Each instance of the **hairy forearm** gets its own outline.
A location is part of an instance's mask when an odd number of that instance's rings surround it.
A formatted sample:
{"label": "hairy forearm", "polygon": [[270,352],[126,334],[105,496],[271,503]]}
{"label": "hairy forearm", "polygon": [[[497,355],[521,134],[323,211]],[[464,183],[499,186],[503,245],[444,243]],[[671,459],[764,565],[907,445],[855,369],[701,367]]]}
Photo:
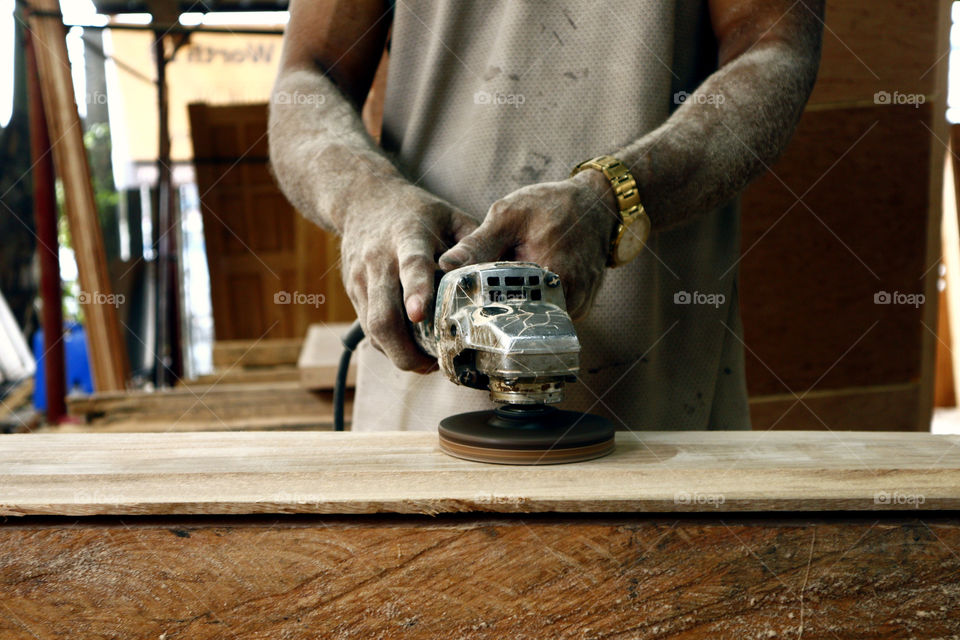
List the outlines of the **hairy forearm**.
{"label": "hairy forearm", "polygon": [[811,28],[800,41],[792,44],[779,41],[760,44],[727,64],[707,79],[672,115],[663,125],[615,155],[630,166],[637,180],[642,203],[650,216],[654,230],[664,230],[684,223],[696,216],[710,211],[735,197],[748,183],[763,173],[779,156],[787,145],[814,84],[819,61],[820,41],[819,31]]}
{"label": "hairy forearm", "polygon": [[281,73],[274,88],[269,115],[269,140],[271,164],[281,189],[299,211],[322,227],[341,235],[352,211],[363,210],[365,198],[383,197],[384,191],[407,185],[405,179],[367,133],[357,110],[332,82],[318,71],[302,69]]}

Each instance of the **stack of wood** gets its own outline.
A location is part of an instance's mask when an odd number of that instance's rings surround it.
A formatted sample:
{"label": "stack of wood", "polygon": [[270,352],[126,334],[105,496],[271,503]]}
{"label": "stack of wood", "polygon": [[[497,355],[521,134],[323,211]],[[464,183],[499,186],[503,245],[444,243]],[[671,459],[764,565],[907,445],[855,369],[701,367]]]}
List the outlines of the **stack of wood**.
{"label": "stack of wood", "polygon": [[[333,390],[337,366],[342,349],[339,338],[346,330],[346,324],[312,325],[306,339],[266,339],[258,341],[228,341],[216,343],[214,349],[215,372],[183,384],[172,390],[98,393],[92,395],[71,397],[68,402],[69,412],[80,419],[80,424],[58,427],[59,431],[195,431],[285,429],[331,429],[333,421]],[[347,381],[350,388],[346,396],[346,415],[350,416],[355,375],[352,370]]]}

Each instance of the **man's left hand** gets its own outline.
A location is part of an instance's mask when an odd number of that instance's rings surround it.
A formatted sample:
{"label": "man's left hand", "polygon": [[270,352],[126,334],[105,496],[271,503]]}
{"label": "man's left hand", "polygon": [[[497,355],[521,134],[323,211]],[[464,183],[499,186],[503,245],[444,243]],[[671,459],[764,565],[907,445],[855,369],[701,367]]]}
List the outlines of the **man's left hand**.
{"label": "man's left hand", "polygon": [[607,261],[612,233],[619,222],[616,199],[607,180],[601,172],[590,169],[564,181],[536,184],[520,188],[492,205],[481,225],[440,257],[439,264],[445,272],[464,265],[504,259],[533,262],[558,274],[564,287],[568,311],[574,319],[587,313],[599,288]]}

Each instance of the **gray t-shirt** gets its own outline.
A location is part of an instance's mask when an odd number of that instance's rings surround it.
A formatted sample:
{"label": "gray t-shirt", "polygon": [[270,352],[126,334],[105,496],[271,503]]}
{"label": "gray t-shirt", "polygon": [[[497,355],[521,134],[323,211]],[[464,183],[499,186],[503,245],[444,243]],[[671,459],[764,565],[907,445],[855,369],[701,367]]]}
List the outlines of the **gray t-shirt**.
{"label": "gray t-shirt", "polygon": [[[579,161],[613,152],[660,126],[677,105],[679,92],[692,92],[715,68],[717,51],[705,4],[700,0],[635,0],[615,3],[514,0],[398,0],[395,5],[382,141],[412,180],[481,219],[493,202],[523,185],[564,179]],[[735,202],[677,229],[653,234],[640,257],[625,267],[608,270],[591,312],[576,325],[582,346],[580,382],[568,385],[564,408],[602,414],[624,430],[749,429],[737,287],[739,216]],[[367,345],[360,349],[354,430],[435,429],[439,419],[460,412],[492,407],[485,392],[457,386],[438,373],[425,376],[397,371],[384,356]]]}

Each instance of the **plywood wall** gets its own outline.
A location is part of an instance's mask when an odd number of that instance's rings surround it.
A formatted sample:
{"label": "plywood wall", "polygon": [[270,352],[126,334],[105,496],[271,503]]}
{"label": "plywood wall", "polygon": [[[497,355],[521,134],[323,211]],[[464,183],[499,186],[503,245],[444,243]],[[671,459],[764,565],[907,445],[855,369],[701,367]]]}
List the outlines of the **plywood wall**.
{"label": "plywood wall", "polygon": [[[937,302],[936,289],[942,167],[946,131],[944,112],[950,2],[828,0],[822,62],[818,83],[790,147],[771,172],[749,188],[742,198],[741,300],[748,354],[747,372],[754,428],[927,429],[931,409]],[[884,297],[911,296],[925,296],[922,304],[878,304]]]}

